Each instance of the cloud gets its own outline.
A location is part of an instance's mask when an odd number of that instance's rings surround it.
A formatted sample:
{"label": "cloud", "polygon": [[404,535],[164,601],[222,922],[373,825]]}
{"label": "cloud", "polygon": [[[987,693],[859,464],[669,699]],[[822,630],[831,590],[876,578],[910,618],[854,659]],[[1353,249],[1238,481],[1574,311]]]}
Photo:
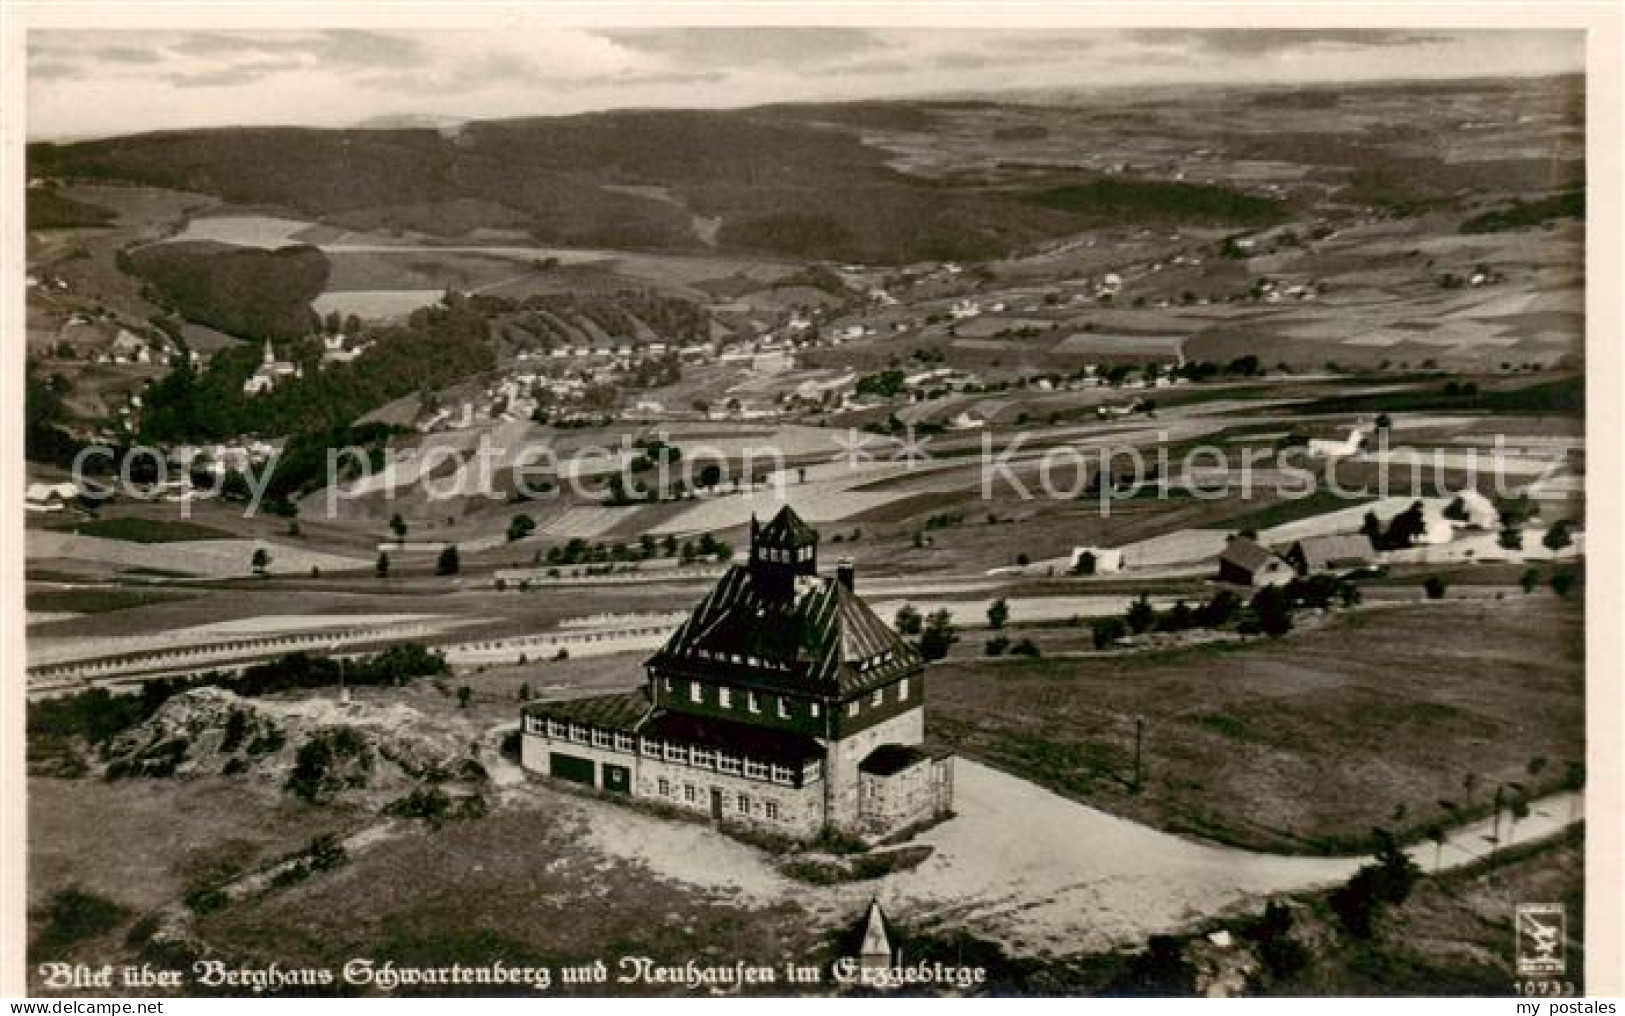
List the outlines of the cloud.
{"label": "cloud", "polygon": [[498,118],[564,114],[622,107],[703,106],[943,95],[1122,84],[1255,83],[1473,76],[1493,67],[1511,75],[1584,70],[1583,33],[1491,30],[1413,31],[1002,29],[883,27],[754,27],[616,28],[517,24],[504,29],[207,31],[42,29],[28,33],[29,130],[36,137],[106,135],[170,127],[254,123],[344,124],[401,113]]}
{"label": "cloud", "polygon": [[177,88],[236,87],[256,83],[274,75],[287,72],[292,69],[286,62],[278,60],[262,60],[253,62],[240,63],[215,69],[188,73],[177,73],[165,75],[163,80]]}
{"label": "cloud", "polygon": [[28,73],[29,79],[38,81],[73,78],[78,70],[77,66],[71,63],[57,60],[41,60],[37,62],[31,58]]}
{"label": "cloud", "polygon": [[1376,29],[1310,30],[1248,29],[1174,30],[1147,29],[1128,32],[1129,40],[1159,47],[1179,48],[1217,56],[1239,57],[1275,55],[1291,51],[1329,48],[1382,48],[1426,45],[1450,41],[1448,36],[1421,32]]}
{"label": "cloud", "polygon": [[877,34],[866,29],[847,27],[696,27],[692,28],[631,29],[606,30],[599,33],[603,38],[628,49],[682,63],[806,66],[883,48],[885,44]]}
{"label": "cloud", "polygon": [[931,61],[933,66],[949,70],[972,70],[986,67],[997,62],[997,58],[991,54],[960,50],[939,53]]}
{"label": "cloud", "polygon": [[150,64],[159,62],[163,59],[160,54],[150,49],[127,46],[108,46],[94,50],[90,55],[94,61],[105,63]]}

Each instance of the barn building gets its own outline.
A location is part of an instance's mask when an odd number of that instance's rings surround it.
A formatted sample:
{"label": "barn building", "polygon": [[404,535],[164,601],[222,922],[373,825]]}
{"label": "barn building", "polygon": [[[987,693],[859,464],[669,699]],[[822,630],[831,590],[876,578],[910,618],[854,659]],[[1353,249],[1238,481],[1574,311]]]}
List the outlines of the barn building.
{"label": "barn building", "polygon": [[1218,581],[1248,587],[1285,584],[1295,577],[1294,568],[1286,561],[1246,536],[1236,536],[1229,540],[1219,559]]}
{"label": "barn building", "polygon": [[528,704],[523,711],[522,764],[533,772],[799,838],[814,836],[825,827],[875,837],[948,814],[953,796],[951,756],[924,749],[926,678],[922,659],[856,595],[855,568],[843,560],[832,577],[818,574],[818,534],[787,506],[764,526],[753,520],[748,562],[730,568],[646,664],[646,683],[630,694]]}
{"label": "barn building", "polygon": [[1331,534],[1305,538],[1295,543],[1283,556],[1301,576],[1342,573],[1370,565],[1377,555],[1369,536],[1363,533]]}

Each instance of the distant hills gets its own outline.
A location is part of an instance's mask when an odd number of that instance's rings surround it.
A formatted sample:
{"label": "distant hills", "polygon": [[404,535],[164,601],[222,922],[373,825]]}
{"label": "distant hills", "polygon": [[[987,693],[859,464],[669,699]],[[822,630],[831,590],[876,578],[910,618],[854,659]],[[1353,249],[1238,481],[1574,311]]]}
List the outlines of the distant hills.
{"label": "distant hills", "polygon": [[[998,101],[971,99],[820,103],[720,110],[625,110],[566,116],[466,122],[415,115],[378,118],[347,129],[233,128],[165,132],[27,148],[30,178],[131,182],[209,194],[233,204],[277,210],[349,228],[455,239],[489,228],[526,233],[540,244],[650,251],[709,252],[887,264],[924,260],[982,260],[1097,225],[1211,225],[1249,229],[1331,204],[1404,208],[1457,203],[1473,195],[1534,199],[1583,182],[1583,86],[1576,78],[1375,84],[1297,89],[1149,89],[1085,95],[1060,90]],[[45,219],[86,214],[82,209],[42,209]]]}
{"label": "distant hills", "polygon": [[[734,110],[605,112],[578,116],[464,123],[458,130],[369,126],[349,129],[237,128],[167,132],[65,144],[37,143],[27,149],[31,176],[128,182],[207,193],[237,204],[279,208],[350,228],[458,236],[479,228],[523,229],[539,242],[571,246],[670,251],[705,250],[882,263],[992,257],[1037,239],[1074,233],[1089,217],[1063,202],[1032,199],[1047,188],[1090,182],[1081,173],[1054,173],[1039,186],[925,178],[889,166],[889,153],[862,140],[866,129],[927,129],[934,120],[930,104],[859,104]],[[694,224],[700,218],[722,219],[709,245]],[[1155,194],[1135,212],[1156,219]]]}

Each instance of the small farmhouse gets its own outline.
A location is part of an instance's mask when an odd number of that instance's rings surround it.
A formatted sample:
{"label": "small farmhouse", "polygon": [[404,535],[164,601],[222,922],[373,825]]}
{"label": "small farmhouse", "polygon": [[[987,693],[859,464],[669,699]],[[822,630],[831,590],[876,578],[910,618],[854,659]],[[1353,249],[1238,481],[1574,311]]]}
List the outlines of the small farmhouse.
{"label": "small farmhouse", "polygon": [[522,765],[534,772],[796,837],[811,837],[827,826],[862,835],[881,835],[947,814],[952,804],[952,757],[923,748],[926,677],[919,653],[882,621],[856,593],[854,568],[843,561],[833,577],[818,575],[818,534],[787,506],[764,526],[753,521],[749,563],[732,567],[648,663],[646,685],[629,694],[530,704],[523,713]]}
{"label": "small farmhouse", "polygon": [[1122,549],[1093,546],[1073,547],[1068,570],[1074,574],[1109,574],[1119,572],[1123,569],[1123,554]]}
{"label": "small farmhouse", "polygon": [[1250,538],[1238,535],[1229,541],[1219,559],[1219,581],[1244,586],[1264,586],[1284,584],[1296,575],[1291,565]]}
{"label": "small farmhouse", "polygon": [[1333,534],[1306,538],[1293,544],[1283,557],[1302,576],[1317,574],[1337,574],[1370,564],[1377,555],[1369,536],[1363,533],[1348,534]]}

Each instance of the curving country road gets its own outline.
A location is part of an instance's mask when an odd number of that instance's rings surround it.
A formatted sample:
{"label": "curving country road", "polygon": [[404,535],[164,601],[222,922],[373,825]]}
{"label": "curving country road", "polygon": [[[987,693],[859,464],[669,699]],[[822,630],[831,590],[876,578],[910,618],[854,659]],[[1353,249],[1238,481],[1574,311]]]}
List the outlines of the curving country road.
{"label": "curving country road", "polygon": [[[786,880],[763,854],[704,826],[664,821],[626,808],[572,796],[555,796],[536,778],[516,780],[517,771],[493,774],[511,806],[536,793],[578,812],[586,846],[644,864],[657,876],[739,896],[742,902],[766,906],[791,896],[827,921],[845,921],[873,895],[892,913],[924,927],[961,927],[1002,943],[1014,954],[1062,953],[1103,950],[1181,929],[1243,903],[1343,882],[1368,858],[1273,855],[1196,842],[1104,813],[973,761],[955,759],[955,817],[915,838],[937,849],[921,867],[876,881],[819,887]],[[1511,836],[1502,822],[1502,846],[1548,837],[1581,818],[1580,795],[1564,794],[1537,800]],[[1484,820],[1453,831],[1441,851],[1440,868],[1455,867],[1486,855],[1491,822]],[[1434,869],[1434,847],[1430,841],[1412,849],[1412,855],[1426,872]]]}

